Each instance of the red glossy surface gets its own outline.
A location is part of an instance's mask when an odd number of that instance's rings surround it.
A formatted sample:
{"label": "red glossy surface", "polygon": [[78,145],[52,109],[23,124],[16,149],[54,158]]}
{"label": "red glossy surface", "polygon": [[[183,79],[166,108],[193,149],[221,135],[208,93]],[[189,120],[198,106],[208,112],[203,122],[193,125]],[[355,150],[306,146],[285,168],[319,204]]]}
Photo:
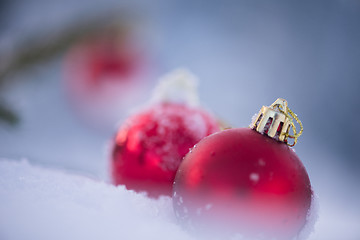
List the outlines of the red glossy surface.
{"label": "red glossy surface", "polygon": [[306,222],[306,217],[310,207],[312,198],[312,192],[309,178],[305,169],[298,157],[287,145],[276,141],[247,128],[241,128],[222,131],[205,138],[185,157],[177,173],[174,184],[173,203],[176,215],[184,223],[196,229],[219,229],[225,232],[238,233],[255,237],[260,235],[266,239],[276,236],[280,239],[287,239],[297,235]]}
{"label": "red glossy surface", "polygon": [[156,197],[160,195],[171,195],[173,181],[179,165],[182,159],[192,146],[204,137],[219,130],[216,120],[210,115],[200,108],[192,108],[184,104],[168,103],[162,103],[153,106],[129,118],[117,133],[113,150],[113,158],[111,163],[113,180],[115,184],[123,184],[128,189],[139,191],[146,191],[149,196]]}

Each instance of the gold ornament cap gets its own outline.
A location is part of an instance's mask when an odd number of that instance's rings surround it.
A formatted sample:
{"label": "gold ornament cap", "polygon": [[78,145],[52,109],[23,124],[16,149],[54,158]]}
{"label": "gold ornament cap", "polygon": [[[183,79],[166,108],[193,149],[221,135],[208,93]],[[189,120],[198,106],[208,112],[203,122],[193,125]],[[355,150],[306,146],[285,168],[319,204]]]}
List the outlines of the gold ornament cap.
{"label": "gold ornament cap", "polygon": [[[288,108],[288,104],[286,100],[279,97],[272,105],[268,106],[263,106],[260,111],[254,119],[250,126],[254,130],[262,134],[270,137],[278,141],[283,142],[292,147],[297,143],[297,138],[301,135],[303,131],[303,127],[301,122],[295,113],[294,113]],[[294,122],[294,118],[300,126],[300,130],[297,134],[296,129]],[[293,139],[293,143],[289,145],[288,140],[289,138]],[[293,136],[289,134],[291,128],[293,132]]]}

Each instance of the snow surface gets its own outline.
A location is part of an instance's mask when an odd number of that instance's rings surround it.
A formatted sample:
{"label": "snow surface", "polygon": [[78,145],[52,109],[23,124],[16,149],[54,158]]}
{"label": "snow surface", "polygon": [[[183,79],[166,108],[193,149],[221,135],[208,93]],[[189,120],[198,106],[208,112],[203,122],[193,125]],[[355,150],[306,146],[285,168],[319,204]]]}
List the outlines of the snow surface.
{"label": "snow surface", "polygon": [[[15,240],[20,239],[68,239],[108,239],[169,239],[169,235],[173,239],[196,239],[180,227],[175,217],[170,197],[162,197],[156,200],[148,198],[146,195],[127,190],[122,186],[116,187],[101,181],[52,169],[47,169],[32,165],[26,160],[17,161],[4,159],[0,159],[0,214],[0,239],[4,240],[11,239]],[[315,217],[306,225],[310,226],[299,239],[305,239],[312,231]],[[212,205],[208,204],[205,208],[209,209]]]}
{"label": "snow surface", "polygon": [[85,239],[89,240],[94,239],[182,239],[193,239],[177,225],[173,212],[170,197],[164,197],[157,200],[150,199],[143,195],[127,190],[123,187],[116,187],[102,182],[56,170],[45,169],[40,167],[33,166],[27,161],[12,161],[1,159],[0,166],[0,239],[4,240],[31,239],[63,239]]}

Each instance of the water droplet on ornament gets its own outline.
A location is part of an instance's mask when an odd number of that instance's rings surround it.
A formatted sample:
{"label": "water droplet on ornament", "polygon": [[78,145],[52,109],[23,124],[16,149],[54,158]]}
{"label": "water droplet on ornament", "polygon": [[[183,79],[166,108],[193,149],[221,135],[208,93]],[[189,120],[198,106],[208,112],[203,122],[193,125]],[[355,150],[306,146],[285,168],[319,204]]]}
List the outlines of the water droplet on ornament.
{"label": "water droplet on ornament", "polygon": [[261,157],[258,161],[258,164],[261,166],[265,166],[266,164],[266,163]]}
{"label": "water droplet on ornament", "polygon": [[258,182],[260,177],[259,174],[255,173],[251,173],[249,177],[251,181],[255,182],[256,184]]}

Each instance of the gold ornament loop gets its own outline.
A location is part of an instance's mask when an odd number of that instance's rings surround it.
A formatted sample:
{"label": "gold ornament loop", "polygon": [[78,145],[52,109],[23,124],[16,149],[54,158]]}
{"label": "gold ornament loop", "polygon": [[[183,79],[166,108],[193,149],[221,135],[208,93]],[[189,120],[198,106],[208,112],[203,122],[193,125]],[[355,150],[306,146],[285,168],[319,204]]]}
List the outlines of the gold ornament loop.
{"label": "gold ornament loop", "polygon": [[[290,135],[288,132],[284,133],[287,138],[291,138],[294,139],[293,145],[288,143],[287,144],[292,147],[297,143],[298,137],[300,137],[303,131],[303,127],[302,123],[295,113],[286,105],[285,108],[286,106],[285,110],[282,109],[282,105],[278,104],[275,104],[274,107],[277,107],[281,113],[285,114],[288,119],[290,120],[290,124],[292,127],[293,135]],[[294,123],[294,118],[299,125],[300,125],[300,129],[299,133],[297,133],[295,124]]]}
{"label": "gold ornament loop", "polygon": [[[288,146],[292,147],[296,144],[298,139],[303,131],[303,127],[302,123],[295,113],[288,107],[288,102],[284,99],[278,98],[273,104],[268,107],[264,106],[261,109],[259,113],[254,120],[250,127],[253,129],[278,141],[285,142]],[[300,126],[300,130],[298,133],[295,125],[294,118]],[[292,144],[288,143],[288,138],[294,139],[294,142]],[[289,134],[290,128],[292,128],[293,134],[291,135]]]}

